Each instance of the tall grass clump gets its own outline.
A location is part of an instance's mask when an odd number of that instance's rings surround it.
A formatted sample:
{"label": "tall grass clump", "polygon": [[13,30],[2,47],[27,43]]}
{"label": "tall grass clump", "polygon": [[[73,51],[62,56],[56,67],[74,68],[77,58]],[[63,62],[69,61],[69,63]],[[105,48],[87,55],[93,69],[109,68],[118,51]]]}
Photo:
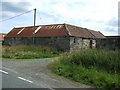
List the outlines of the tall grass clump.
{"label": "tall grass clump", "polygon": [[43,58],[49,58],[57,56],[61,53],[60,52],[53,48],[47,47],[33,46],[3,46],[2,51],[2,56],[3,58],[18,59],[28,59]]}
{"label": "tall grass clump", "polygon": [[60,55],[59,59],[50,64],[50,67],[53,72],[57,74],[65,77],[75,81],[90,85],[94,86],[98,88],[113,89],[120,88],[120,70],[119,65],[120,67],[120,62],[119,57],[120,59],[120,55],[119,51],[115,51],[97,50],[84,50],[75,52],[68,53],[64,53],[61,57]]}
{"label": "tall grass clump", "polygon": [[96,50],[82,50],[84,51],[80,51],[71,53],[66,53],[58,59],[60,60],[60,61],[65,64],[78,65],[80,65],[87,68],[96,67],[98,67],[110,72],[120,72],[120,67],[119,69],[120,64],[120,60],[118,59],[120,59],[120,55],[119,51],[112,51],[98,50],[100,51]]}

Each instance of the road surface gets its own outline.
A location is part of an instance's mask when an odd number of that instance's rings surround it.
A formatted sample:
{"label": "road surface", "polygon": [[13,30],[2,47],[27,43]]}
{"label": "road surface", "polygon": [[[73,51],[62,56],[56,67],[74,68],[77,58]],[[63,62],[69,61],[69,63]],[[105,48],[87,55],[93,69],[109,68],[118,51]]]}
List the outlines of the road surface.
{"label": "road surface", "polygon": [[0,73],[2,73],[2,88],[43,88],[43,86],[38,85],[40,86],[33,84],[35,83],[31,80],[28,79],[30,78],[23,76],[17,74],[17,73],[9,71],[4,69],[0,69]]}
{"label": "road surface", "polygon": [[[27,87],[32,88],[30,87],[35,88],[46,88],[53,89],[57,90],[54,88],[91,88],[91,86],[86,85],[79,83],[73,81],[63,77],[56,75],[52,73],[49,67],[49,64],[53,61],[49,59],[27,60],[21,60],[17,61],[11,60],[4,60],[6,59],[2,60],[2,70],[5,71],[5,72],[1,72],[0,73],[4,74],[3,75],[3,87],[18,87],[23,88],[21,87],[25,88],[23,87],[29,88]],[[6,72],[9,72],[7,73],[9,74],[5,73]],[[22,84],[23,83],[25,84]]]}

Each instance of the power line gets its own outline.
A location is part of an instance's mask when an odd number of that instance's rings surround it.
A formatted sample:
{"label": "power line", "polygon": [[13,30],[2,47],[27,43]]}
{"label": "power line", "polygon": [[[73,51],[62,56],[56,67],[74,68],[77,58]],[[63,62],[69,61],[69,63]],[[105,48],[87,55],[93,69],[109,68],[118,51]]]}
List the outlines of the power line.
{"label": "power line", "polygon": [[15,18],[22,15],[30,12],[34,10],[30,10],[30,11],[25,12],[21,14],[17,15],[7,19],[5,19],[1,21],[0,22],[2,22]]}

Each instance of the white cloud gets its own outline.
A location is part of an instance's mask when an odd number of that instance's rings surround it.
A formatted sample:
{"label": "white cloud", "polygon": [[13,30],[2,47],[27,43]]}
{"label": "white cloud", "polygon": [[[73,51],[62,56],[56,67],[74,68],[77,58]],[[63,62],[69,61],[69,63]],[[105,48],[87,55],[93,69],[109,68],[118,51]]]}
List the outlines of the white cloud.
{"label": "white cloud", "polygon": [[[96,30],[100,30],[103,34],[107,35],[110,34],[112,35],[114,30],[115,34],[117,29],[117,27],[111,27],[110,25],[106,25],[106,23],[110,22],[111,24],[113,18],[118,19],[118,1],[120,0],[5,0],[5,1],[17,3],[20,2],[28,2],[32,4],[27,8],[30,9],[37,8],[39,16],[41,16],[42,19],[41,20],[37,20],[37,23],[43,24],[58,23],[69,23],[71,24],[80,26]],[[107,29],[111,29],[111,32],[107,32],[106,28]],[[38,15],[37,18],[39,18]],[[115,22],[113,22],[114,25]],[[32,16],[31,17],[32,19]],[[114,19],[113,20],[114,21]]]}

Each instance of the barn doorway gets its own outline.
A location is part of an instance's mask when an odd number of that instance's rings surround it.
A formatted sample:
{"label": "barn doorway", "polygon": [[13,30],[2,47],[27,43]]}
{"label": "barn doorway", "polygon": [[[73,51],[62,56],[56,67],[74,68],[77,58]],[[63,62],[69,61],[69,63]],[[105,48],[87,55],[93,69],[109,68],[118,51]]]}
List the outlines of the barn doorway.
{"label": "barn doorway", "polygon": [[92,48],[92,45],[93,41],[91,39],[90,41],[90,48]]}

